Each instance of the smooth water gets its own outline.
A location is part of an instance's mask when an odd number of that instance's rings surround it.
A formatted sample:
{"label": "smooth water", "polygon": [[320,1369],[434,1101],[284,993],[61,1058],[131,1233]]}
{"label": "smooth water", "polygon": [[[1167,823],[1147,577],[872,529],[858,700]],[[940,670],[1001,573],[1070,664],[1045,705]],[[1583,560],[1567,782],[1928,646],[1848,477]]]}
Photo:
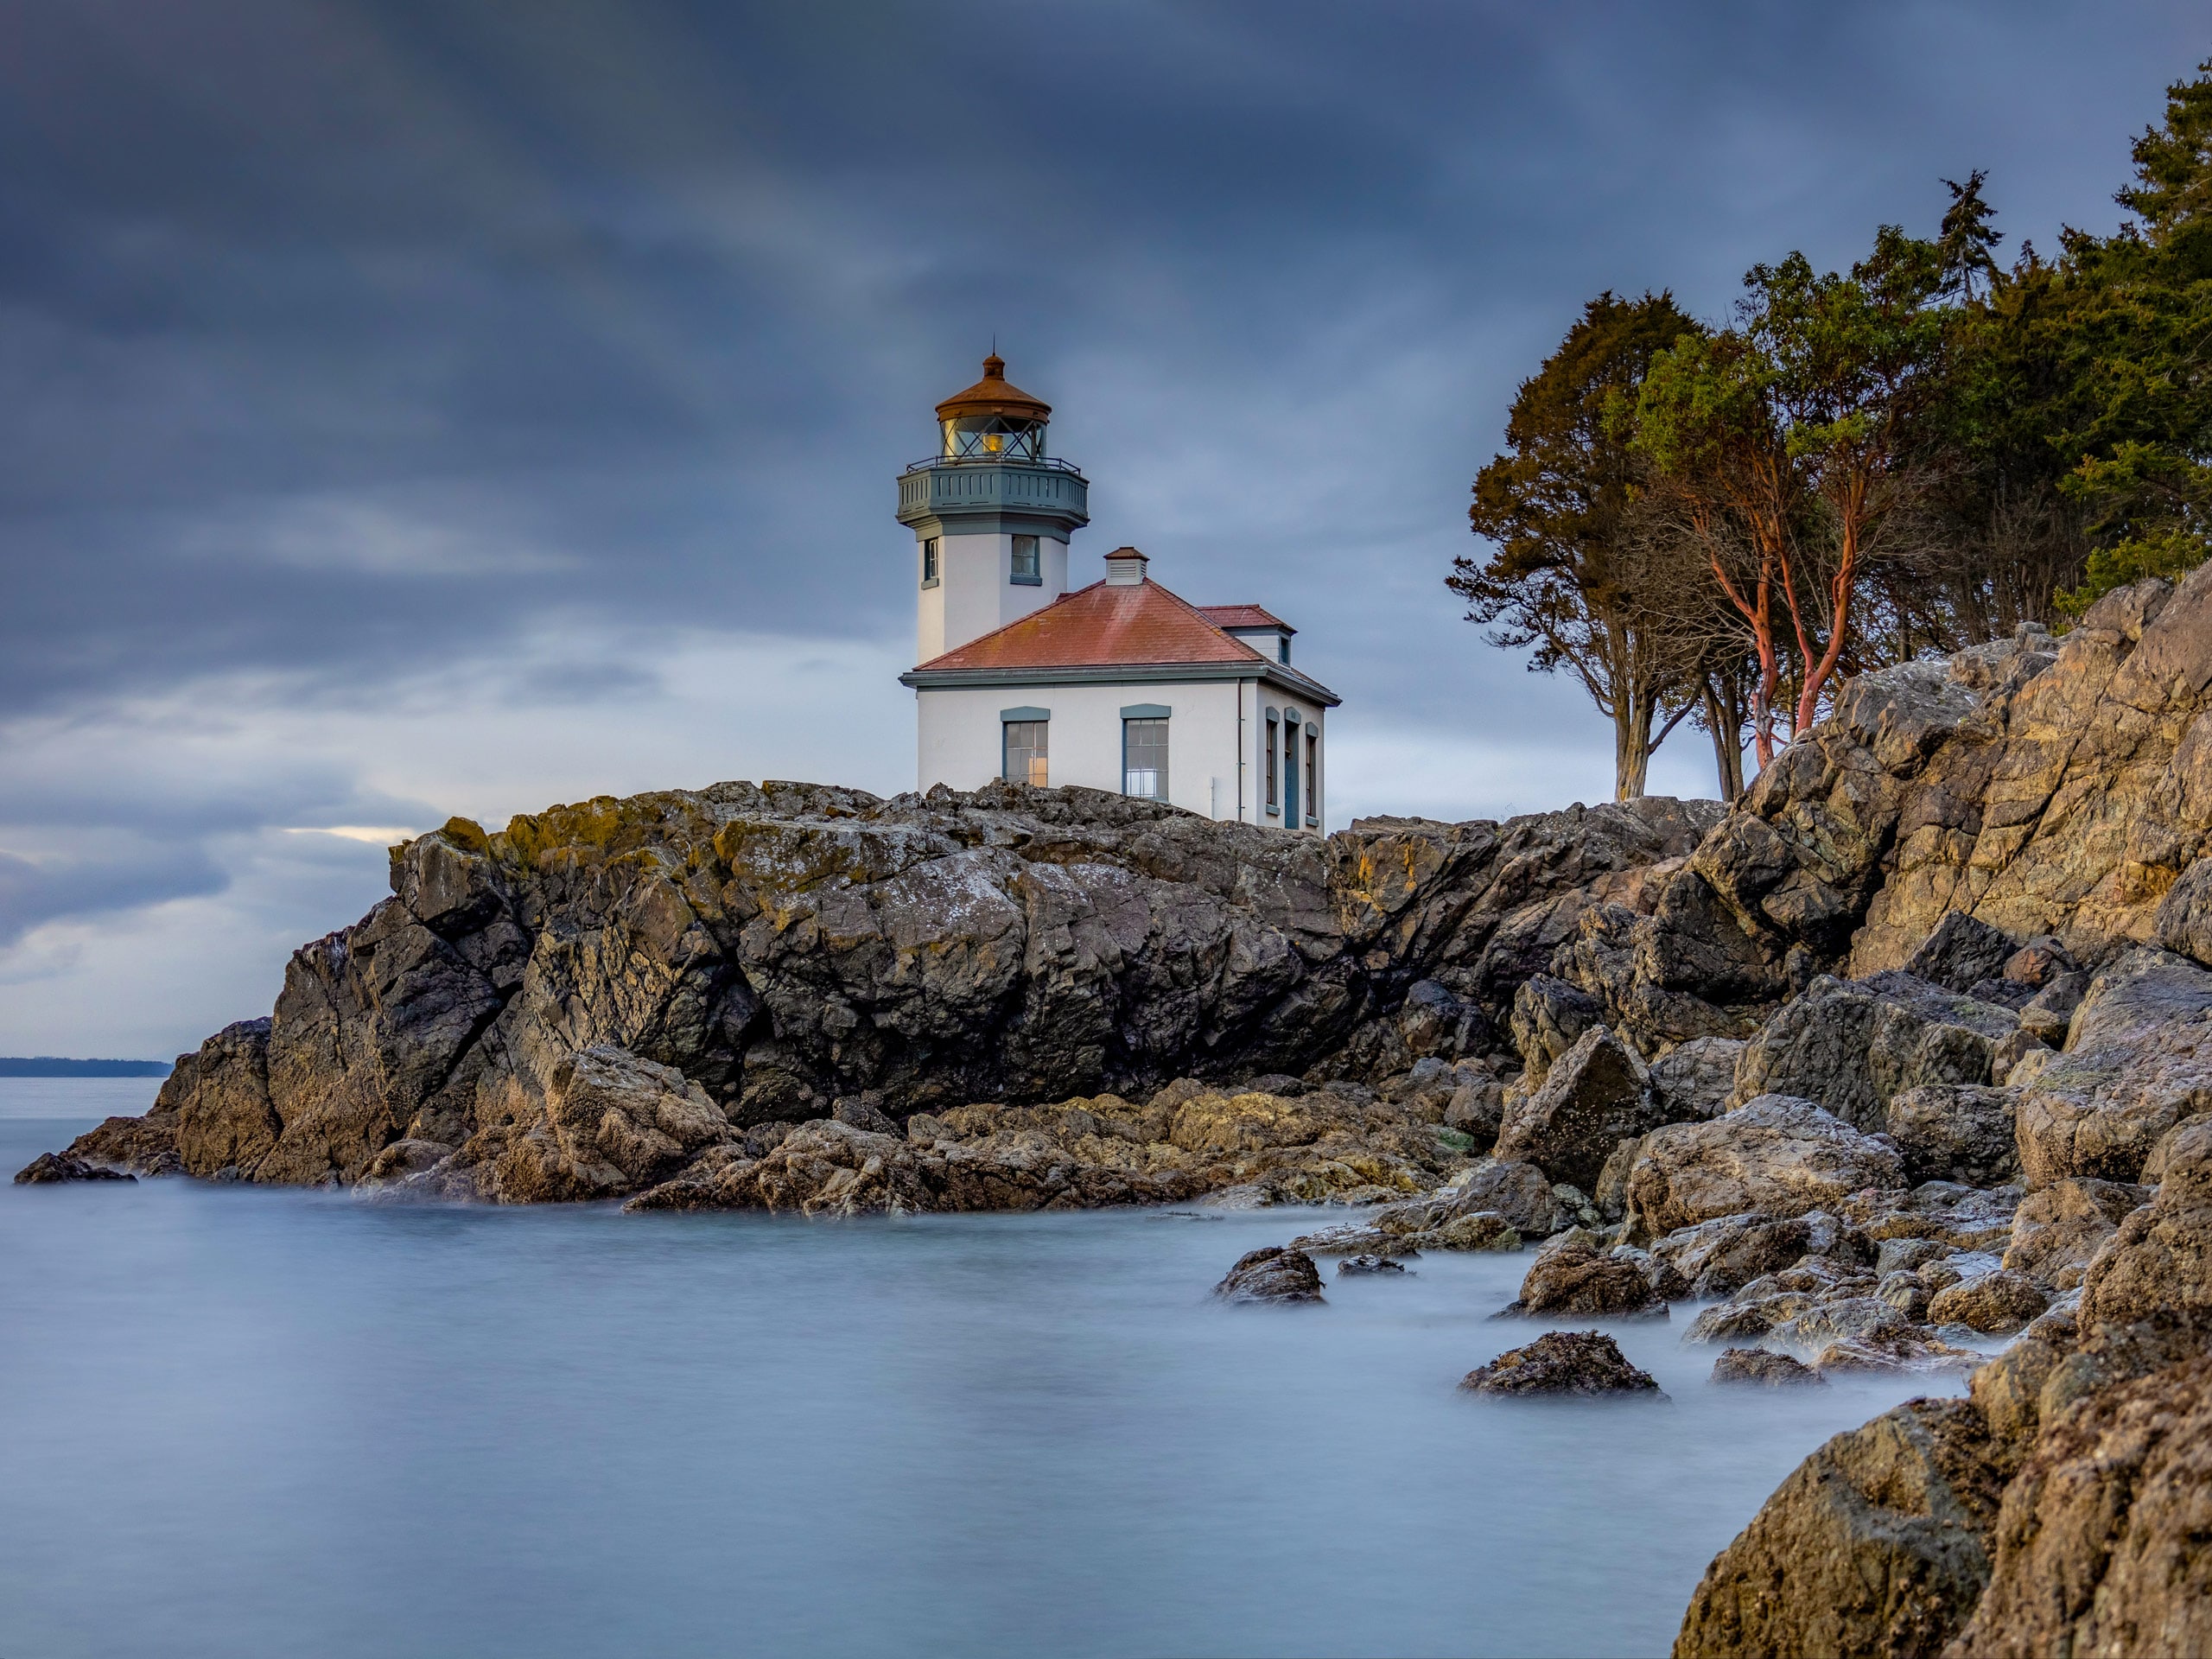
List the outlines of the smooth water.
{"label": "smooth water", "polygon": [[[1138,1212],[817,1224],[751,1217],[622,1215],[612,1208],[381,1208],[334,1194],[155,1182],[0,1190],[0,1654],[155,1656],[869,1654],[1662,1654],[1700,1571],[1793,1465],[1824,1438],[1929,1386],[1924,1378],[1766,1394],[1712,1389],[1711,1351],[1680,1348],[1681,1323],[1616,1326],[1624,1351],[1662,1380],[1669,1402],[1507,1402],[1457,1393],[1459,1376],[1541,1327],[1484,1320],[1516,1290],[1527,1256],[1426,1256],[1408,1277],[1331,1281],[1325,1308],[1230,1309],[1205,1294],[1240,1252],[1289,1237],[1311,1217],[1284,1211],[1202,1219]],[[0,1160],[10,1172],[109,1111],[143,1109],[152,1080],[0,1081]]]}

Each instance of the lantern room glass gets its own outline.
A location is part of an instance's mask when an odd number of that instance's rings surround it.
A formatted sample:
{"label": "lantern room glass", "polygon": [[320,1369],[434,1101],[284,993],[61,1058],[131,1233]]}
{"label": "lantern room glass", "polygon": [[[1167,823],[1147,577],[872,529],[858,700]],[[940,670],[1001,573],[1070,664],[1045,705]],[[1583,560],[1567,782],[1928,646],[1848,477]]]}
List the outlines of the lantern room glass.
{"label": "lantern room glass", "polygon": [[942,421],[943,454],[946,459],[1003,461],[1033,462],[1043,460],[1047,422],[995,415],[958,416]]}

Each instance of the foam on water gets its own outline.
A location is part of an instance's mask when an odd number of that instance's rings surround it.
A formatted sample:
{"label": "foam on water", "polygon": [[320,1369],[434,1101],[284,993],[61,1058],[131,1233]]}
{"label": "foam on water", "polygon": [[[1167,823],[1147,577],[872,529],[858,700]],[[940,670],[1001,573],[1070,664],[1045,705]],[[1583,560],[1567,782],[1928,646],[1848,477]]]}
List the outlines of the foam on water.
{"label": "foam on water", "polygon": [[[364,1205],[343,1195],[161,1182],[0,1191],[0,1591],[9,1653],[48,1655],[1208,1654],[1663,1653],[1697,1576],[1783,1475],[1824,1437],[1944,1381],[1859,1381],[1821,1390],[1735,1392],[1707,1384],[1713,1351],[1678,1346],[1685,1321],[1611,1327],[1670,1401],[1503,1402],[1456,1392],[1460,1375],[1544,1326],[1486,1320],[1515,1292],[1528,1256],[1425,1256],[1413,1276],[1331,1281],[1325,1308],[1229,1309],[1205,1293],[1243,1249],[1287,1239],[1312,1217],[1283,1211],[1198,1220],[1135,1212],[815,1224],[748,1216],[624,1216],[611,1208],[416,1209]],[[29,1119],[19,1109],[70,1103],[53,1080],[0,1081],[0,1152],[9,1172],[106,1113],[143,1107],[155,1082],[69,1080],[81,1109]]]}

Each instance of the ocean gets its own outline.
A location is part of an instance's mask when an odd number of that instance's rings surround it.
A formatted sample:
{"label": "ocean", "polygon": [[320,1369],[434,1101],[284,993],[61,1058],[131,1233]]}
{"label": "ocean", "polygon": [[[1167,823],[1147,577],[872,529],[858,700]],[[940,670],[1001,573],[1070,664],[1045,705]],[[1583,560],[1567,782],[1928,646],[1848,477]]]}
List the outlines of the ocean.
{"label": "ocean", "polygon": [[[1427,1255],[1409,1276],[1330,1281],[1325,1307],[1232,1308],[1207,1292],[1243,1250],[1289,1239],[1321,1212],[1116,1212],[830,1222],[721,1215],[625,1216],[611,1206],[392,1208],[345,1195],[162,1180],[0,1191],[0,1656],[104,1656],[1164,1655],[1663,1654],[1700,1572],[1796,1463],[1829,1435],[1950,1379],[1859,1379],[1818,1389],[1744,1392],[1707,1383],[1713,1352],[1679,1345],[1687,1319],[1608,1326],[1669,1398],[1511,1402],[1462,1394],[1460,1376],[1546,1326],[1488,1318],[1514,1295],[1528,1255]],[[1,1079],[0,1153],[9,1173],[111,1112],[143,1110],[156,1079]]]}

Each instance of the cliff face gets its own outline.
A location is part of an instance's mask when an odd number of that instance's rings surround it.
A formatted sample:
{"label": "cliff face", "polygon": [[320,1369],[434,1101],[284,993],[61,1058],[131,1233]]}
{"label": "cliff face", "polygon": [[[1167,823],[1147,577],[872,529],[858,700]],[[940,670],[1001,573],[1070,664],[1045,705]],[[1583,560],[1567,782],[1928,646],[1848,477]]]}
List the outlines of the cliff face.
{"label": "cliff face", "polygon": [[896,1116],[990,1100],[1058,1100],[1109,1086],[1146,1093],[1177,1076],[1303,1072],[1325,1059],[1370,1074],[1491,1046],[1482,989],[1510,995],[1529,943],[1502,923],[1536,934],[1558,901],[1689,851],[1718,809],[1660,800],[1465,826],[1387,822],[1315,843],[1091,791],[1004,788],[886,800],[808,785],[734,785],[589,803],[516,819],[495,836],[461,821],[393,850],[393,899],[294,957],[272,1018],[233,1026],[181,1061],[156,1109],[176,1116],[179,1154],[188,1173],[291,1183],[359,1179],[397,1142],[458,1147],[482,1129],[542,1119],[570,1057],[609,1045],[681,1073],[736,1128],[826,1116],[836,1098],[868,1094]]}

